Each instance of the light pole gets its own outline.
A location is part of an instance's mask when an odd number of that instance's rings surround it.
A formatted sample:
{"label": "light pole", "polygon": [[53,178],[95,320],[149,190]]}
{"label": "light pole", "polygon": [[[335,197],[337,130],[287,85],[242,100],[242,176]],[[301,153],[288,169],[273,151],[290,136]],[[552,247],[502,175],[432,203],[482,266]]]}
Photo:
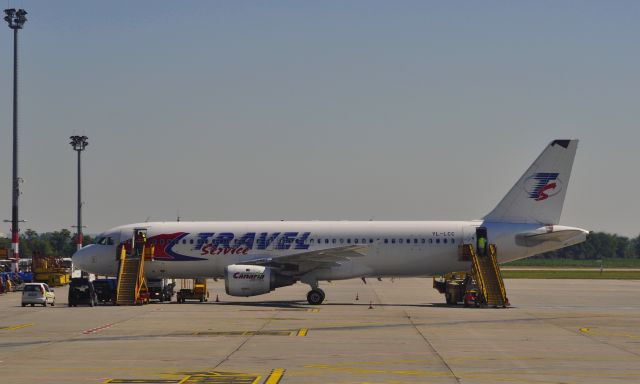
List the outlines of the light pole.
{"label": "light pole", "polygon": [[19,272],[19,229],[18,202],[20,193],[19,186],[20,180],[18,174],[18,87],[17,83],[18,71],[18,30],[22,29],[24,24],[27,20],[26,18],[27,12],[23,9],[12,9],[4,9],[5,16],[4,20],[8,22],[9,28],[13,30],[14,34],[13,91],[13,162],[12,185],[12,251],[15,262],[14,268],[14,272]]}
{"label": "light pole", "polygon": [[77,151],[77,234],[76,238],[77,250],[80,250],[82,248],[83,240],[82,209],[81,186],[81,153],[88,145],[87,136],[70,136],[71,141],[70,143],[75,151]]}

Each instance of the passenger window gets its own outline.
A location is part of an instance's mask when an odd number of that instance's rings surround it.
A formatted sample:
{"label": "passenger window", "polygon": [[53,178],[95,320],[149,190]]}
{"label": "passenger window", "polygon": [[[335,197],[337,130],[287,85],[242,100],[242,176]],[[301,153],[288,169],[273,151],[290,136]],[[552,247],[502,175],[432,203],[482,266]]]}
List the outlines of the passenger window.
{"label": "passenger window", "polygon": [[359,239],[355,238],[357,239],[354,239],[354,243],[357,244],[359,243]]}
{"label": "passenger window", "polygon": [[314,239],[310,239],[310,243],[313,244],[314,243]]}
{"label": "passenger window", "polygon": [[339,239],[340,243],[343,244],[344,243],[344,239],[340,238],[342,239]]}
{"label": "passenger window", "polygon": [[391,240],[392,244],[395,244],[396,243],[396,239],[394,238],[392,239]]}
{"label": "passenger window", "polygon": [[429,244],[432,244],[433,243],[433,239],[429,239]]}
{"label": "passenger window", "polygon": [[421,240],[422,245],[423,244],[425,244],[425,240],[423,237]]}
{"label": "passenger window", "polygon": [[452,238],[451,241],[452,244],[455,243],[455,239]]}
{"label": "passenger window", "polygon": [[403,239],[398,239],[400,245],[401,244],[403,243]]}
{"label": "passenger window", "polygon": [[335,244],[336,243],[336,239],[334,239],[336,238],[332,239],[332,243]]}
{"label": "passenger window", "polygon": [[407,244],[410,244],[411,243],[411,239],[407,239]]}
{"label": "passenger window", "polygon": [[445,239],[443,239],[444,244],[447,244],[448,241],[446,237]]}
{"label": "passenger window", "polygon": [[440,243],[440,239],[438,237],[436,240],[437,245],[438,244]]}
{"label": "passenger window", "polygon": [[329,239],[325,239],[325,244],[329,244]]}
{"label": "passenger window", "polygon": [[348,245],[349,244],[351,243],[351,239],[349,237],[347,240]]}
{"label": "passenger window", "polygon": [[[373,239],[369,239],[369,243],[373,243]],[[364,243],[364,238],[363,241]]]}
{"label": "passenger window", "polygon": [[385,238],[384,241],[385,244],[388,244],[388,239]]}
{"label": "passenger window", "polygon": [[189,242],[189,244],[193,244],[194,243],[193,239],[190,239]]}

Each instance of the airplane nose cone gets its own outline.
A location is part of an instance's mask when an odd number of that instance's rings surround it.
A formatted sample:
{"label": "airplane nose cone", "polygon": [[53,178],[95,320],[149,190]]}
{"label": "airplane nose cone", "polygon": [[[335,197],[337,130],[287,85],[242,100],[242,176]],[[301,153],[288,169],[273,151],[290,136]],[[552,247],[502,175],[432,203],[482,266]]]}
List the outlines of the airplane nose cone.
{"label": "airplane nose cone", "polygon": [[87,267],[88,263],[88,255],[89,249],[92,245],[85,247],[78,250],[72,255],[72,260],[74,267],[78,268],[79,269],[83,269]]}

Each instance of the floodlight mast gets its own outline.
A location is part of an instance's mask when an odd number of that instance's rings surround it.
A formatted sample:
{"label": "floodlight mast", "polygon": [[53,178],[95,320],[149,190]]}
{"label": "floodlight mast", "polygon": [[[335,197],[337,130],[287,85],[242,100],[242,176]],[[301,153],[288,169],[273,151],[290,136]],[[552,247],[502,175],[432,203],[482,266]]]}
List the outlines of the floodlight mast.
{"label": "floodlight mast", "polygon": [[83,245],[83,236],[82,213],[81,181],[81,152],[85,150],[86,146],[88,146],[88,136],[70,136],[71,141],[70,143],[77,154],[77,229],[76,242],[77,250],[81,249]]}
{"label": "floodlight mast", "polygon": [[12,8],[3,10],[5,14],[4,20],[8,23],[9,28],[13,30],[14,34],[13,77],[13,157],[12,190],[12,251],[14,263],[13,272],[19,272],[19,261],[20,257],[19,250],[19,221],[19,216],[18,203],[20,192],[19,182],[21,181],[18,175],[18,86],[17,82],[18,72],[18,30],[22,29],[27,19],[26,17],[27,13],[24,9],[17,9]]}

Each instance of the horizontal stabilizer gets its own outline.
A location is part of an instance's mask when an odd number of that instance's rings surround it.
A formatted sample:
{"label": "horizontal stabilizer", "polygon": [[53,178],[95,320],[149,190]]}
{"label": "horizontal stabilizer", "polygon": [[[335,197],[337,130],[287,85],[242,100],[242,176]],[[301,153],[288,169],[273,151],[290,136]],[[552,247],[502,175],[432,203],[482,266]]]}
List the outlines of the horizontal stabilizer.
{"label": "horizontal stabilizer", "polygon": [[531,247],[539,245],[545,242],[554,242],[563,244],[564,246],[576,244],[585,241],[588,231],[578,228],[562,226],[546,226],[537,229],[537,230],[516,235],[516,242],[518,245]]}

